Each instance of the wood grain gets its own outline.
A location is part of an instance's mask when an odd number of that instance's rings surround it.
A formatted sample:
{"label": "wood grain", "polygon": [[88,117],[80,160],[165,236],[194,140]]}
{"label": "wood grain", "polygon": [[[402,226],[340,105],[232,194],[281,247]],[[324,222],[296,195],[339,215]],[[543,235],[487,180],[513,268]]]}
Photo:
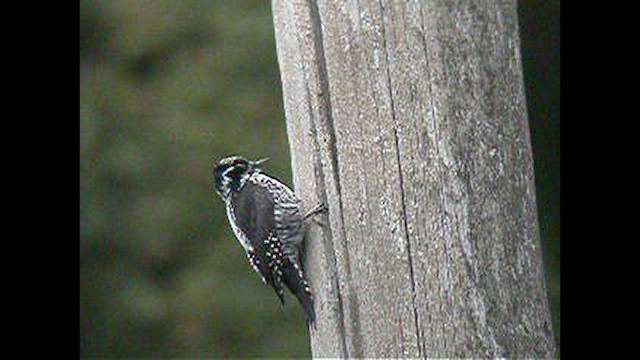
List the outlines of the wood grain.
{"label": "wood grain", "polygon": [[307,242],[307,272],[316,297],[317,329],[311,333],[313,357],[553,357],[555,352],[543,274],[535,203],[533,168],[524,95],[515,1],[307,1],[273,0],[273,13],[296,192],[311,206],[321,200],[329,206],[326,227],[310,226]]}

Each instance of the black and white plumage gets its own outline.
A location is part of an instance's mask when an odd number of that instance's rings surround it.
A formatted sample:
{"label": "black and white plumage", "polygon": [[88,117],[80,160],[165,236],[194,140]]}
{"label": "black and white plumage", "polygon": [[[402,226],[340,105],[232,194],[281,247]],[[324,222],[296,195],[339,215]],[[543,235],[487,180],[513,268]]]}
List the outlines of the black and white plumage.
{"label": "black and white plumage", "polygon": [[300,201],[289,187],[264,172],[257,166],[267,160],[251,161],[239,156],[228,156],[216,163],[213,170],[215,189],[225,203],[229,221],[235,235],[246,252],[251,266],[260,276],[263,282],[272,286],[284,306],[284,286],[288,288],[299,301],[305,312],[308,324],[314,327],[315,317],[312,294],[302,268],[301,255],[304,235],[303,228],[303,217]]}

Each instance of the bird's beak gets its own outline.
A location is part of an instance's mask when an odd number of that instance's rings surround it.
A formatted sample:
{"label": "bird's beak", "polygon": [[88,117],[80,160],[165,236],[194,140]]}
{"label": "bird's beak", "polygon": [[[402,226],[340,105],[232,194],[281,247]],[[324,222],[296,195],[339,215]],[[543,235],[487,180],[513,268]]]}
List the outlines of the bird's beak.
{"label": "bird's beak", "polygon": [[271,159],[267,157],[267,158],[260,159],[253,162],[252,161],[252,165],[257,166]]}

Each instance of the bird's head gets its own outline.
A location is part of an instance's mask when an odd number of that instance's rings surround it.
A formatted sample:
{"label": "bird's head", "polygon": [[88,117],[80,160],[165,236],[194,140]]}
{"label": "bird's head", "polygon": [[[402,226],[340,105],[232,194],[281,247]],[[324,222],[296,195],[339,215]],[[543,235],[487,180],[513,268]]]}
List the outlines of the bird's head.
{"label": "bird's head", "polygon": [[248,177],[255,171],[260,171],[258,166],[268,160],[270,158],[266,158],[255,161],[250,161],[243,157],[234,155],[223,158],[214,164],[213,172],[214,180],[214,186],[217,193],[224,199],[228,199],[231,194],[241,188]]}

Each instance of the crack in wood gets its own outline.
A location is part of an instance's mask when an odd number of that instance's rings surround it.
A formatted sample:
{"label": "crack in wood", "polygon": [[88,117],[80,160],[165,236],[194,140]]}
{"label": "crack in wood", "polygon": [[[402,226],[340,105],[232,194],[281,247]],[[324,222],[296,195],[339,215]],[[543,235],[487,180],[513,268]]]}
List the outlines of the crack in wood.
{"label": "crack in wood", "polygon": [[[343,357],[348,357],[343,304],[341,293],[337,263],[331,228],[327,227],[323,232],[322,241],[324,254],[327,259],[331,281],[331,291],[336,297],[338,309],[336,313],[338,317],[338,324],[337,322],[339,336],[341,340],[341,352]],[[313,140],[313,145],[314,149],[313,153],[314,159],[313,164],[315,176],[315,183],[316,195],[323,203],[327,204],[327,197],[324,179],[325,176],[320,156],[320,146],[318,142],[315,114],[312,108],[311,97],[311,92],[307,81],[305,81],[305,89],[307,94],[310,118],[310,133]]]}
{"label": "crack in wood", "polygon": [[[342,241],[342,253],[344,257],[344,279],[347,289],[340,286],[340,274],[338,270],[336,251],[332,239],[328,239],[331,245],[327,247],[333,259],[331,272],[335,275],[337,290],[336,296],[339,304],[339,330],[341,337],[344,357],[362,357],[362,340],[359,332],[350,332],[351,336],[347,337],[346,332],[347,321],[345,317],[345,304],[342,295],[346,293],[349,307],[349,322],[352,327],[359,328],[360,324],[358,303],[352,283],[351,264],[344,225],[344,217],[341,181],[339,171],[338,149],[336,143],[336,137],[332,113],[328,74],[324,46],[324,37],[321,16],[317,1],[313,0],[308,8],[312,27],[311,35],[314,48],[314,55],[315,72],[320,94],[318,102],[318,116],[316,120],[318,124],[314,123],[314,142],[318,150],[322,149],[321,140],[327,144],[326,148],[331,164],[330,172],[335,190],[339,216]],[[322,178],[323,190],[326,184],[324,180],[325,175],[319,155],[315,165],[320,167]],[[325,204],[327,200],[326,189],[323,195]],[[308,96],[312,96],[307,85]],[[315,153],[320,155],[320,150]],[[317,125],[321,125],[319,131]],[[319,134],[323,138],[319,140]]]}
{"label": "crack in wood", "polygon": [[398,125],[392,87],[392,80],[390,72],[389,50],[386,42],[385,25],[385,14],[381,0],[379,3],[382,21],[381,22],[381,32],[383,44],[386,66],[387,86],[391,112],[394,128],[393,127],[394,142],[399,180],[399,189],[401,201],[401,212],[404,236],[409,270],[409,274],[411,289],[412,308],[416,332],[418,353],[419,358],[423,356],[420,322],[418,309],[416,289],[416,284],[414,272],[414,266],[412,257],[411,242],[409,234],[406,208],[407,204],[405,198],[405,191],[403,171],[401,162],[399,140],[397,130]]}

